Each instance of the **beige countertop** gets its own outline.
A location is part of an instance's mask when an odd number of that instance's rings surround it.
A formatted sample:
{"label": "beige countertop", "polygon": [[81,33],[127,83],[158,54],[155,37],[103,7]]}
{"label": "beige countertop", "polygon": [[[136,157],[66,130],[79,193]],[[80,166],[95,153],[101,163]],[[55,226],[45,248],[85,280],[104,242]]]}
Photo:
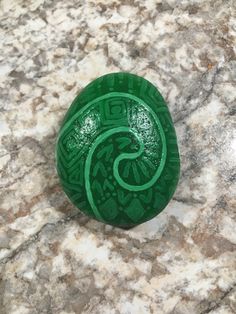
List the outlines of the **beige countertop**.
{"label": "beige countertop", "polygon": [[[205,313],[228,314],[236,312],[236,223],[235,219],[236,179],[236,150],[235,117],[236,87],[236,1],[184,0],[161,0],[126,1],[90,0],[86,1],[2,0],[0,4],[0,233],[0,314],[72,313],[107,314],[201,314]],[[62,119],[72,100],[85,85],[98,76],[114,71],[129,71],[145,77],[158,87],[168,103],[176,128],[182,162],[181,177],[175,196],[164,212],[153,220],[128,231],[110,227],[90,219],[79,213],[68,201],[59,184],[55,169],[54,155],[56,136]]]}

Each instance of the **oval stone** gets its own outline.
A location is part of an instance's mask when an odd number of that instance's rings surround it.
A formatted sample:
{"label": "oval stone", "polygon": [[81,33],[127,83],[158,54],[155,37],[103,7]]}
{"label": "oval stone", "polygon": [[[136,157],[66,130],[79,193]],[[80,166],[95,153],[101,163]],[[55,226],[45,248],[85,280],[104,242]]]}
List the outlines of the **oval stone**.
{"label": "oval stone", "polygon": [[105,75],[88,84],[75,99],[66,114],[58,135],[56,154],[57,169],[63,189],[73,204],[87,215],[102,222],[123,228],[130,228],[151,219],[162,211],[170,200],[176,188],[179,179],[180,163],[176,135],[172,120],[167,106],[163,98],[155,86],[145,79],[136,75],[122,72]]}

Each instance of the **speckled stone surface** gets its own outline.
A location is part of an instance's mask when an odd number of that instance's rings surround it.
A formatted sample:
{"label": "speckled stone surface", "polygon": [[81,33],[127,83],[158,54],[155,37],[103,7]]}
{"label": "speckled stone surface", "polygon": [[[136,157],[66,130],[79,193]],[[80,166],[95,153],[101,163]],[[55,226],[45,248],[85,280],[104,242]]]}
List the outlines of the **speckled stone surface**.
{"label": "speckled stone surface", "polygon": [[[236,312],[236,223],[235,219],[236,179],[236,131],[235,118],[236,86],[236,1],[213,0],[161,0],[126,1],[90,0],[86,1],[2,0],[0,6],[0,167],[1,174],[0,185],[0,314],[66,313],[139,314],[153,313],[192,314],[214,313],[227,314]],[[61,120],[74,97],[85,85],[98,76],[115,71],[129,71],[145,77],[157,86],[167,101],[174,120],[178,138],[182,164],[180,183],[172,201],[163,213],[149,222],[126,232],[89,219],[77,211],[68,201],[59,184],[54,162],[55,139]]]}

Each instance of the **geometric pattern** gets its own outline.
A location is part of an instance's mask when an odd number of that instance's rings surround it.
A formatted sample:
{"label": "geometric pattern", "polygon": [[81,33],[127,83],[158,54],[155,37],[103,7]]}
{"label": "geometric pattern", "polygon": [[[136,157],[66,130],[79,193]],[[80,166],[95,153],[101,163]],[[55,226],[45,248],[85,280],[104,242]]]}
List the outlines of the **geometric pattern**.
{"label": "geometric pattern", "polygon": [[150,82],[136,75],[125,73],[114,73],[100,77],[88,85],[76,98],[67,112],[58,135],[56,160],[58,173],[63,189],[73,204],[86,214],[100,221],[123,228],[130,228],[152,218],[162,211],[168,203],[176,188],[179,177],[180,163],[176,135],[172,120],[166,104],[159,92]]}

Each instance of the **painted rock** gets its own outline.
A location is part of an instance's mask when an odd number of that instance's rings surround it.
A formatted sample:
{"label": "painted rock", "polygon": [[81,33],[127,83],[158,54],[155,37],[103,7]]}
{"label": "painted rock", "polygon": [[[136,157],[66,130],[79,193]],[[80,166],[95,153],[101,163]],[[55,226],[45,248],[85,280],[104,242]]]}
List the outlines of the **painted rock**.
{"label": "painted rock", "polygon": [[156,88],[150,82],[143,78],[129,73],[112,73],[98,78],[85,87],[75,99],[67,112],[58,135],[56,154],[57,170],[63,189],[73,204],[87,215],[102,222],[123,228],[130,228],[151,219],[162,211],[170,200],[176,188],[179,176],[180,163],[176,135],[172,120],[167,106],[163,98]]}

